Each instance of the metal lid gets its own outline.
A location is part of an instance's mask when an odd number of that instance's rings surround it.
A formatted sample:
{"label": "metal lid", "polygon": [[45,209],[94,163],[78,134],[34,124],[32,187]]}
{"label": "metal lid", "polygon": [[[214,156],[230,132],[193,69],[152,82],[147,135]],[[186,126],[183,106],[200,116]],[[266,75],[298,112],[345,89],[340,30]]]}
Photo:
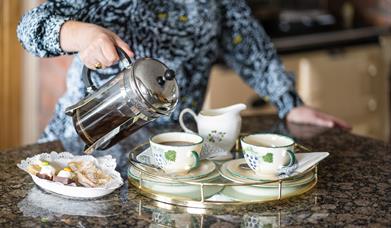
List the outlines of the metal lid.
{"label": "metal lid", "polygon": [[174,110],[178,100],[179,93],[177,84],[175,78],[175,72],[169,68],[159,61],[154,59],[148,58],[143,58],[135,61],[132,68],[132,72],[133,78],[137,88],[141,95],[149,106],[152,106],[155,111],[161,114],[168,115]]}

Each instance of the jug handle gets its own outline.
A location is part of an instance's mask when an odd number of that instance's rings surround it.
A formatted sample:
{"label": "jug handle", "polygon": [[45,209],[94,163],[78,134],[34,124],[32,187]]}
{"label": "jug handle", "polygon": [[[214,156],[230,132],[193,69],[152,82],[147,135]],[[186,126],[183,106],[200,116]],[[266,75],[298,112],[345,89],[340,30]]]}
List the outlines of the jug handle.
{"label": "jug handle", "polygon": [[191,133],[196,133],[185,126],[187,125],[184,124],[183,117],[185,113],[189,113],[195,120],[197,123],[197,116],[194,112],[194,111],[188,108],[184,108],[186,109],[182,110],[179,116],[179,122],[182,129],[186,132]]}
{"label": "jug handle", "polygon": [[[92,79],[91,78],[91,70],[87,67],[84,64],[82,71],[82,78],[87,90],[87,93],[90,93],[97,90],[97,88],[93,83]],[[122,62],[124,66],[130,65],[131,64],[135,62],[135,60],[133,57],[129,57],[126,53],[126,52],[121,49],[121,48],[117,46],[115,47],[117,52],[120,57],[120,62]],[[127,65],[126,62],[123,61],[127,61]]]}

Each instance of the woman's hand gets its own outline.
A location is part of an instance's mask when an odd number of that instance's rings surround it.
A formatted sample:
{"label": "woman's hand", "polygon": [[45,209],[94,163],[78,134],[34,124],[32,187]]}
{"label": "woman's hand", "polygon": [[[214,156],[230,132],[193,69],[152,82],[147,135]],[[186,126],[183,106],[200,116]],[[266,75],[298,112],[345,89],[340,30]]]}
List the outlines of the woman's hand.
{"label": "woman's hand", "polygon": [[299,107],[293,108],[288,114],[286,118],[288,122],[290,122],[302,124],[310,124],[319,126],[333,128],[331,127],[336,127],[350,130],[352,128],[350,124],[349,124],[343,120],[333,116],[316,110],[310,107],[306,106],[301,106]]}
{"label": "woman's hand", "polygon": [[68,21],[62,26],[60,34],[60,45],[63,50],[69,52],[78,52],[82,61],[88,68],[93,69],[100,65],[102,68],[110,66],[117,62],[119,58],[118,54],[115,48],[117,46],[124,50],[131,58],[134,54],[126,43],[114,33],[100,26],[88,23],[73,21]]}

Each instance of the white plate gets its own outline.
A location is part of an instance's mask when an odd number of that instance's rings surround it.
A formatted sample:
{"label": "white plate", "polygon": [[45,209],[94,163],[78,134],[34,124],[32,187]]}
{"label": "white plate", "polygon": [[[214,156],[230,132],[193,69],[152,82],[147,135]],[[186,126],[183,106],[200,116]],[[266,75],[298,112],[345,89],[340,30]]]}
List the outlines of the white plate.
{"label": "white plate", "polygon": [[[237,176],[231,173],[228,169],[229,166],[233,164],[240,164],[243,162],[239,161],[243,159],[236,159],[238,160],[233,160],[229,162],[224,163],[220,169],[220,172],[223,177],[234,182],[239,183],[252,183],[256,181],[257,180],[253,180],[243,177]],[[303,175],[301,175],[297,174],[297,178],[291,180],[287,180],[283,182],[283,186],[286,187],[292,187],[309,183],[310,182],[314,179],[314,174],[315,173],[311,172],[310,173]],[[278,188],[278,183],[266,183],[268,184],[264,184],[257,186],[253,186],[256,188]]]}
{"label": "white plate", "polygon": [[202,178],[210,174],[216,169],[216,165],[211,161],[206,160],[202,160],[199,167],[195,169],[190,170],[187,174],[183,175],[171,175],[167,174],[162,170],[158,168],[149,167],[149,166],[141,164],[136,164],[136,166],[144,170],[148,173],[157,176],[165,177],[180,180],[186,181],[187,180],[192,180]]}
{"label": "white plate", "polygon": [[[254,202],[252,201],[270,200],[275,199],[279,196],[279,192],[277,188],[261,188],[250,186],[231,186],[225,188],[220,194],[230,198],[236,201],[249,201]],[[310,187],[315,183],[315,179],[305,184],[293,187],[282,187],[282,197],[285,197],[298,194],[300,192]]]}
{"label": "white plate", "polygon": [[[177,184],[182,185],[184,184],[180,181],[188,181],[195,182],[208,181],[216,178],[221,175],[219,173],[216,169],[214,171],[207,175],[201,178],[197,179],[190,179],[186,180],[180,179],[175,180],[171,179],[164,179],[156,177],[153,177],[145,175],[141,178],[144,180],[148,180],[146,181],[157,183],[155,184],[160,184],[165,185],[163,184],[175,185]],[[134,179],[139,180],[140,178],[140,172],[138,169],[131,165],[128,170],[128,176],[132,177]]]}
{"label": "white plate", "polygon": [[108,175],[111,176],[111,180],[102,187],[91,188],[85,187],[64,185],[64,184],[40,178],[36,176],[29,173],[33,180],[36,185],[47,191],[55,193],[61,195],[69,197],[78,198],[95,198],[104,196],[112,192],[123,184],[123,181],[119,173],[115,171],[116,163],[115,159],[110,155],[105,156],[96,158],[90,155],[76,156],[68,152],[63,152],[59,153],[55,152],[51,152],[50,154],[47,153],[39,154],[21,161],[17,166],[28,173],[27,170],[28,166],[32,164],[36,164],[38,160],[47,161],[58,166],[64,167],[71,161],[79,160],[88,161],[93,161],[95,165]]}
{"label": "white plate", "polygon": [[[236,159],[234,160],[228,161],[223,164],[221,168],[223,173],[223,176],[230,180],[235,179],[235,182],[244,183],[252,182],[257,181],[267,181],[267,179],[258,176],[250,169],[243,169],[238,166],[247,162],[243,159]],[[327,152],[313,152],[309,153],[296,153],[296,157],[298,164],[297,169],[289,176],[295,176],[299,175],[315,165],[328,156],[330,154]],[[282,179],[277,176],[274,178],[269,178],[268,180],[275,180]]]}
{"label": "white plate", "polygon": [[[200,200],[201,196],[201,189],[199,185],[192,185],[184,183],[176,182],[172,181],[168,182],[149,177],[142,177],[142,184],[143,188],[146,188],[155,193],[162,194],[169,197],[171,196],[176,198],[181,197],[188,199],[195,200]],[[222,190],[223,187],[217,186],[204,186],[204,197],[207,198],[213,195]],[[190,181],[194,182],[205,182],[214,180],[220,176],[219,172],[216,170],[204,178]],[[129,178],[139,181],[140,177],[140,172],[131,165],[128,170],[128,174]]]}

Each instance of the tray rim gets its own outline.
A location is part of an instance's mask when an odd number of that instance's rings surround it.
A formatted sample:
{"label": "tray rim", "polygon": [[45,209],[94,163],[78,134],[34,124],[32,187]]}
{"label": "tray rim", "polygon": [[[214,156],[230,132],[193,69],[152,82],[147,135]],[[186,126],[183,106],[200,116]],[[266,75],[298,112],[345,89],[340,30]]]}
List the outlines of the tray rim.
{"label": "tray rim", "polygon": [[[148,198],[164,203],[177,206],[204,209],[211,209],[220,207],[226,205],[247,205],[257,203],[263,203],[282,200],[303,194],[315,187],[318,181],[318,168],[317,164],[296,175],[275,180],[265,181],[257,181],[245,183],[240,183],[229,180],[225,183],[213,182],[203,182],[205,183],[189,180],[180,180],[152,174],[142,168],[143,163],[139,162],[134,159],[137,155],[134,156],[134,152],[147,145],[147,143],[142,143],[130,151],[128,159],[129,165],[137,169],[141,174],[140,178],[138,179],[128,176],[128,182],[137,189],[140,194]],[[204,186],[208,186],[223,187],[222,191],[226,187],[240,186],[247,187],[257,187],[271,183],[278,183],[278,187],[276,190],[278,193],[277,197],[264,200],[244,201],[210,201],[204,198]],[[200,187],[200,192],[201,200],[185,199],[181,197],[170,196],[157,193],[142,185],[144,175],[156,178],[172,180],[181,184]],[[308,174],[310,172],[314,172],[314,179],[312,180],[303,187],[288,194],[282,194],[283,184],[286,181]],[[214,161],[210,161],[215,163],[221,177],[225,179],[221,174],[220,167]]]}
{"label": "tray rim", "polygon": [[135,187],[136,190],[142,195],[148,198],[164,203],[176,206],[204,209],[216,209],[222,206],[230,205],[235,206],[243,206],[253,204],[258,204],[265,203],[282,200],[294,197],[305,193],[309,191],[315,187],[318,181],[317,175],[315,172],[315,178],[311,182],[306,185],[309,185],[292,193],[288,194],[284,196],[278,196],[278,197],[265,200],[243,201],[234,201],[230,202],[224,201],[217,201],[199,200],[201,201],[181,199],[157,194],[147,188],[143,187],[139,185],[139,181],[132,179],[128,178],[128,182]]}

